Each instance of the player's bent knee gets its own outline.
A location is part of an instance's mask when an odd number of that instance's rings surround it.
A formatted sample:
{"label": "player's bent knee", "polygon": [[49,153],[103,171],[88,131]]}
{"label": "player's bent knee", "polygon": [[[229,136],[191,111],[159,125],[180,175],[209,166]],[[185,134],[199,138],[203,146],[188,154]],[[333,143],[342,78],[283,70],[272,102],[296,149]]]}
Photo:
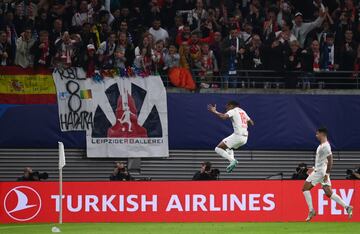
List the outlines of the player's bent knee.
{"label": "player's bent knee", "polygon": [[307,191],[309,191],[309,189],[304,187],[302,188],[302,192]]}
{"label": "player's bent knee", "polygon": [[305,182],[302,189],[303,192],[306,191],[312,190],[310,189],[314,186],[312,184],[306,181]]}
{"label": "player's bent knee", "polygon": [[323,188],[324,191],[326,196],[329,198],[331,198],[331,197],[333,194],[332,190],[328,188]]}
{"label": "player's bent knee", "polygon": [[325,191],[325,195],[329,198],[331,198],[332,194],[332,191]]}

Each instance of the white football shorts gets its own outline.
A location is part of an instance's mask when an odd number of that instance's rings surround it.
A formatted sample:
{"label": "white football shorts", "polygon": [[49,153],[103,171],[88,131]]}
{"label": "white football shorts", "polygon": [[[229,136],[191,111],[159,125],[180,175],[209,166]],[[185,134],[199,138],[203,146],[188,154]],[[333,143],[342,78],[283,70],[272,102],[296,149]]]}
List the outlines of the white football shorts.
{"label": "white football shorts", "polygon": [[223,139],[223,141],[228,148],[232,149],[236,149],[246,144],[248,139],[248,136],[235,134],[233,134]]}
{"label": "white football shorts", "polygon": [[311,183],[314,187],[315,186],[319,183],[321,183],[322,186],[331,186],[331,182],[330,177],[329,177],[327,182],[325,184],[324,180],[324,176],[325,176],[324,172],[320,171],[314,171],[307,177],[306,181]]}

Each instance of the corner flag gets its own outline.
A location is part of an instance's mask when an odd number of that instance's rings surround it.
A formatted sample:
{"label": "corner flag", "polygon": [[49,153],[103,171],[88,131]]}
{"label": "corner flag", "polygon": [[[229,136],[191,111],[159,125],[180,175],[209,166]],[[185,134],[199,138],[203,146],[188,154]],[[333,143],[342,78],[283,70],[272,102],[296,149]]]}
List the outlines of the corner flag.
{"label": "corner flag", "polygon": [[59,169],[62,169],[66,164],[65,157],[64,146],[62,142],[58,142],[59,148]]}
{"label": "corner flag", "polygon": [[[59,152],[59,174],[59,197],[62,198],[63,196],[63,191],[62,174],[62,170],[66,163],[65,161],[65,157],[64,146],[62,142],[58,142]],[[59,224],[62,224],[63,221],[62,216],[62,199],[59,199]],[[59,228],[55,227],[53,227],[52,232],[61,232]]]}

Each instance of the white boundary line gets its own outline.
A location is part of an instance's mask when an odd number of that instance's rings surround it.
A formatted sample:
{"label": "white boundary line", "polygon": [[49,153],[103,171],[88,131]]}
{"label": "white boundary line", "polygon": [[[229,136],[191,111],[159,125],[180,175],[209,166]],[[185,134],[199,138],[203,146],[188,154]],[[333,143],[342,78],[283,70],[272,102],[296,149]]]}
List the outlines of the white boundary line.
{"label": "white boundary line", "polygon": [[[9,224],[0,224],[0,230],[12,229],[19,228],[29,227],[46,226],[56,226],[56,224],[31,224],[25,225]],[[9,225],[5,227],[4,227],[1,225]]]}

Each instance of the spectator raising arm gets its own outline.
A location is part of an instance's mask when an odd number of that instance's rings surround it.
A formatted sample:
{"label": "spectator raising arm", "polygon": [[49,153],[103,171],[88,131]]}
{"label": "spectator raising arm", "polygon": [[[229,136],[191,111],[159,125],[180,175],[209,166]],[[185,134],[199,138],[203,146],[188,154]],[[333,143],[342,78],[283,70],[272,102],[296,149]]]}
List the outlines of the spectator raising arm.
{"label": "spectator raising arm", "polygon": [[294,26],[292,30],[293,33],[299,42],[302,48],[303,47],[304,47],[305,40],[307,36],[308,33],[312,30],[318,27],[320,27],[325,18],[325,12],[321,10],[319,16],[315,21],[307,23],[303,23],[303,17],[302,13],[299,12],[295,14],[294,22]]}
{"label": "spectator raising arm", "polygon": [[31,37],[31,33],[32,33],[31,29],[26,29],[17,40],[16,43],[16,51],[15,64],[20,66],[23,68],[32,67],[33,63],[33,57],[30,53],[30,49],[36,41]]}

